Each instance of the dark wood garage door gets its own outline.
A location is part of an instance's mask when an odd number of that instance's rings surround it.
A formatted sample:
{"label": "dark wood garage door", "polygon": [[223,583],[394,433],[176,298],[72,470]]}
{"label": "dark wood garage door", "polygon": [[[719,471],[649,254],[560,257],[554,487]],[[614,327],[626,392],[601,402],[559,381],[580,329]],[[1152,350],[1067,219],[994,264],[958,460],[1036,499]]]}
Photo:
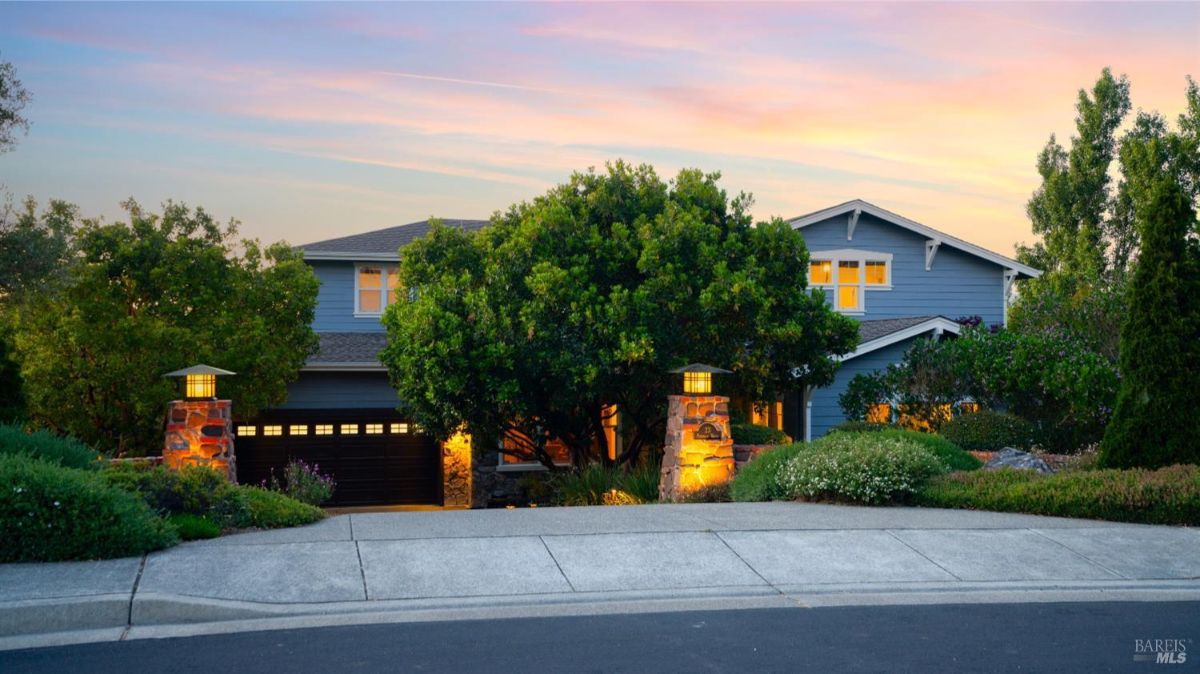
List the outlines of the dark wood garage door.
{"label": "dark wood garage door", "polygon": [[441,504],[441,451],[432,437],[415,432],[415,427],[390,409],[328,410],[269,410],[253,421],[235,423],[235,452],[238,481],[244,484],[258,484],[269,478],[272,468],[278,475],[289,460],[298,459],[319,465],[320,472],[332,475],[337,482],[333,500],[325,505],[344,506],[406,504]]}

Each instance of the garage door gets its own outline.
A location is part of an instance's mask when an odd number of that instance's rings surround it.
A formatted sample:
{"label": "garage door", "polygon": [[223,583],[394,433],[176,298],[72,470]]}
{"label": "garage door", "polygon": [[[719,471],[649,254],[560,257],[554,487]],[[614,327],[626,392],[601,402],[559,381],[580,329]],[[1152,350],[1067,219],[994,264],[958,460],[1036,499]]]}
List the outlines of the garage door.
{"label": "garage door", "polygon": [[322,473],[332,475],[336,482],[334,498],[325,505],[342,506],[408,504],[441,504],[441,451],[431,437],[416,432],[415,426],[399,416],[395,410],[350,409],[346,410],[269,410],[252,422],[236,423],[235,453],[238,481],[244,484],[259,484],[268,479],[272,469],[278,474],[289,461],[295,459],[318,465]]}

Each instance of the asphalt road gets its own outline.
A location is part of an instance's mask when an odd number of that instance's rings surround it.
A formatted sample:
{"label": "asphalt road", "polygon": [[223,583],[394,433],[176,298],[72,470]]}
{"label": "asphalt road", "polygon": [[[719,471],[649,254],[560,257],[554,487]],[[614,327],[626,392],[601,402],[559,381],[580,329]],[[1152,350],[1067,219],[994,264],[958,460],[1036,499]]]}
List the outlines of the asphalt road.
{"label": "asphalt road", "polygon": [[[1200,671],[1200,603],[1164,602],[845,607],[717,611],[350,626],[167,639],[150,639],[0,653],[0,672],[7,674],[61,672],[113,673],[148,672],[258,672],[281,674],[344,672],[698,672],[843,671],[914,672],[1014,671],[1060,672],[1145,671]],[[1171,665],[1136,659],[1138,640],[1163,640],[1157,647],[1186,652],[1183,663]]]}

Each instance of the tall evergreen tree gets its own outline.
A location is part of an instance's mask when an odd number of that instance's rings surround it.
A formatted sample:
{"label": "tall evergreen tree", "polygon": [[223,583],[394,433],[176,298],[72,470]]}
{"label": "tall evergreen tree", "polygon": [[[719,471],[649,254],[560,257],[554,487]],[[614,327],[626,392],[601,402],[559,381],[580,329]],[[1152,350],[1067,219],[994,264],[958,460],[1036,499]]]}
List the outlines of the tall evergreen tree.
{"label": "tall evergreen tree", "polygon": [[1190,138],[1182,118],[1181,133],[1168,132],[1161,116],[1143,114],[1122,144],[1120,156],[1128,194],[1141,243],[1128,298],[1129,307],[1121,333],[1120,366],[1122,381],[1112,421],[1106,430],[1101,449],[1101,464],[1110,467],[1155,467],[1177,463],[1200,463],[1200,421],[1194,377],[1200,370],[1200,245],[1195,237],[1196,211],[1189,173],[1197,162],[1197,146]]}

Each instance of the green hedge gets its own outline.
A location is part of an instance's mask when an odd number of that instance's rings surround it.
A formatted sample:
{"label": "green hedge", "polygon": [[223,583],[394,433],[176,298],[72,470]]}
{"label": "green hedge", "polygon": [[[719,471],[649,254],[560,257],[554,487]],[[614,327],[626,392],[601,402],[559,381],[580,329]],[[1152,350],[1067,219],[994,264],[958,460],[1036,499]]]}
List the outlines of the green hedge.
{"label": "green hedge", "polygon": [[0,562],[80,560],[134,556],[173,545],[178,541],[175,529],[161,519],[138,497],[108,484],[94,472],[59,466],[26,456],[0,455]]}
{"label": "green hedge", "polygon": [[730,485],[730,496],[735,501],[761,501],[780,500],[788,498],[777,478],[782,466],[792,458],[809,446],[804,443],[795,443],[788,445],[784,445],[762,452],[738,469]]}
{"label": "green hedge", "polygon": [[169,516],[167,520],[177,531],[181,539],[185,541],[209,539],[219,537],[222,532],[221,527],[207,517],[181,513]]}
{"label": "green hedge", "polygon": [[1200,526],[1200,466],[1179,465],[1156,470],[1093,470],[1044,475],[1031,471],[1008,469],[958,473],[937,478],[928,483],[917,497],[918,504],[933,507],[978,509],[1129,522]]}
{"label": "green hedge", "polygon": [[981,461],[941,435],[917,431],[890,428],[878,431],[880,437],[893,438],[900,438],[918,443],[936,455],[951,471],[960,470],[970,471],[979,469],[983,465]]}
{"label": "green hedge", "polygon": [[240,488],[249,512],[244,526],[268,529],[298,526],[314,523],[326,517],[323,511],[319,508],[299,501],[279,493],[253,486],[245,486]]}
{"label": "green hedge", "polygon": [[0,455],[8,455],[21,454],[66,467],[92,469],[100,467],[99,453],[89,446],[73,438],[58,436],[45,430],[39,430],[27,433],[21,426],[14,424],[0,424]]}
{"label": "green hedge", "polygon": [[784,432],[767,426],[745,423],[732,423],[730,429],[734,444],[747,445],[777,445],[789,443],[790,439]]}
{"label": "green hedge", "polygon": [[207,518],[222,528],[236,528],[250,526],[251,517],[243,489],[231,483],[222,473],[207,467],[191,466],[175,471],[164,466],[130,462],[110,464],[101,474],[112,485],[142,496],[151,508],[163,514],[187,514]]}
{"label": "green hedge", "polygon": [[1035,431],[1030,423],[1015,415],[995,411],[984,410],[977,412],[959,415],[942,426],[940,433],[947,439],[966,450],[994,451],[1007,447],[1028,450],[1033,444]]}

